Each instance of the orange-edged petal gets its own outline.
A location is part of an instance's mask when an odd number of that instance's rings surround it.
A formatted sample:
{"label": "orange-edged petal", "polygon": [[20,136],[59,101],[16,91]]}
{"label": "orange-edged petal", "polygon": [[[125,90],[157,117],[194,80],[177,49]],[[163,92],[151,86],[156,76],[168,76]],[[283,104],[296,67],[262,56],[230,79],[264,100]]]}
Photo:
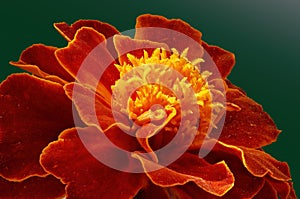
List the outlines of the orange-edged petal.
{"label": "orange-edged petal", "polygon": [[31,177],[21,182],[14,182],[8,181],[0,177],[0,198],[13,199],[27,198],[34,199],[45,199],[62,198],[65,194],[65,185],[64,185],[56,178],[50,175],[46,176],[48,177]]}
{"label": "orange-edged petal", "polygon": [[285,182],[276,180],[269,178],[265,179],[268,181],[277,192],[281,199],[296,199],[297,197],[293,188],[293,186],[292,182]]}
{"label": "orange-edged petal", "polygon": [[21,180],[33,175],[45,175],[46,173],[39,163],[39,157],[43,149],[51,141],[56,140],[61,131],[65,129],[73,126],[72,104],[65,94],[63,88],[60,84],[45,80],[26,74],[18,74],[9,76],[0,86],[0,148],[0,175],[11,180]]}
{"label": "orange-edged petal", "polygon": [[230,169],[233,174],[235,178],[235,182],[234,186],[229,192],[225,194],[222,198],[230,199],[235,198],[251,198],[255,196],[261,189],[264,185],[265,181],[263,178],[253,176],[244,166],[243,164],[238,157],[232,154],[230,154],[226,151],[222,151],[220,150],[216,151],[212,150],[204,159],[213,164],[214,164],[223,160],[224,160]]}
{"label": "orange-edged petal", "polygon": [[116,34],[119,34],[119,32],[116,28],[111,25],[107,23],[102,22],[95,20],[79,20],[77,21],[71,25],[69,25],[66,23],[65,22],[55,23],[54,26],[64,38],[68,41],[69,41],[73,40],[77,31],[78,30],[83,27],[90,27],[94,29],[98,32],[102,34],[107,38],[111,37]]}
{"label": "orange-edged petal", "polygon": [[201,38],[202,34],[197,30],[193,28],[185,22],[179,19],[173,19],[169,20],[161,16],[156,15],[144,14],[146,15],[141,15],[137,18],[136,27],[135,39],[148,40],[161,43],[165,43],[171,48],[176,48],[180,53],[188,47],[188,55],[187,57],[191,60],[202,57],[203,53],[203,49],[201,45]]}
{"label": "orange-edged petal", "polygon": [[214,165],[210,165],[204,160],[195,155],[185,153],[182,157],[181,157],[173,163],[167,167],[164,167],[149,160],[145,158],[141,155],[135,154],[134,157],[140,160],[142,164],[147,175],[153,183],[159,186],[164,187],[170,187],[179,185],[183,185],[189,182],[194,182],[197,186],[210,193],[218,196],[222,196],[232,188],[234,183],[234,178],[231,172],[225,163],[221,162]]}
{"label": "orange-edged petal", "polygon": [[255,199],[276,199],[278,198],[277,195],[276,191],[268,181],[266,181],[263,187],[257,195],[252,198]]}
{"label": "orange-edged petal", "polygon": [[150,185],[141,190],[140,191],[134,198],[135,199],[151,199],[155,198],[160,199],[171,199],[167,189],[166,189],[162,187],[157,186],[153,184],[150,184]]}
{"label": "orange-edged petal", "polygon": [[[76,34],[77,30],[78,30],[83,27],[89,27],[104,35],[106,39],[111,38],[114,35],[119,34],[119,32],[116,28],[111,25],[110,24],[95,20],[79,20],[74,23],[71,25],[66,24],[68,23],[63,22],[59,23],[55,23],[54,26],[63,37],[68,41],[69,41],[73,40]],[[107,47],[114,57],[115,57],[116,53],[112,40],[113,39],[109,39],[108,44],[107,42]]]}
{"label": "orange-edged petal", "polygon": [[117,35],[115,36],[114,37],[114,44],[117,51],[120,64],[123,65],[125,61],[126,63],[130,63],[129,59],[128,59],[126,54],[129,53],[133,55],[138,58],[140,58],[145,55],[144,54],[144,50],[146,50],[150,56],[156,48],[163,48],[167,50],[169,49],[167,45],[163,43],[154,42],[146,40],[131,39],[131,38],[127,36]]}
{"label": "orange-edged petal", "polygon": [[54,53],[57,49],[56,47],[48,46],[41,44],[34,44],[22,52],[18,62],[9,62],[13,65],[30,72],[40,77],[51,80],[61,83],[65,81],[69,82],[74,81],[74,77],[73,79],[64,68],[60,65],[55,56]]}
{"label": "orange-edged petal", "polygon": [[[216,65],[220,73],[221,77],[225,79],[230,73],[232,69],[235,64],[235,55],[232,53],[217,46],[210,45],[206,44],[208,43],[202,42],[202,45],[206,51],[203,58],[204,58],[205,62],[203,63],[202,64],[203,67],[212,65]],[[214,63],[210,62],[213,61]]]}
{"label": "orange-edged petal", "polygon": [[275,141],[277,137],[280,132],[273,121],[267,113],[263,111],[262,106],[260,105],[237,89],[228,89],[227,95],[227,102],[237,105],[241,109],[234,111],[227,111],[224,126],[221,134],[220,135],[219,140],[225,143],[232,145],[239,146],[243,146],[251,148],[259,148],[267,145]]}
{"label": "orange-edged petal", "polygon": [[108,93],[106,89],[102,89],[96,92],[79,84],[75,83],[71,83],[64,86],[65,92],[68,97],[72,100],[83,122],[84,122],[88,125],[99,125],[104,131],[108,127],[114,123],[114,121],[112,113],[109,102],[110,98],[110,93]]}
{"label": "orange-edged petal", "polygon": [[[147,183],[146,176],[142,174],[127,173],[116,170],[106,166],[92,156],[83,145],[79,135],[80,134],[85,137],[85,141],[89,140],[94,147],[94,150],[99,150],[98,153],[104,153],[109,159],[114,151],[107,150],[100,141],[94,138],[95,134],[100,133],[96,128],[90,127],[82,129],[70,129],[63,132],[60,136],[59,140],[52,143],[44,150],[41,156],[41,163],[47,171],[62,179],[63,182],[67,184],[67,198],[115,198],[126,199],[134,197]],[[119,162],[119,164],[123,164],[125,162]]]}
{"label": "orange-edged petal", "polygon": [[[215,142],[207,142],[208,147],[212,143],[216,146],[211,150],[215,152],[220,152],[230,154],[238,157],[243,164],[246,169],[253,175],[257,177],[262,177],[269,176],[274,179],[282,181],[289,181],[291,178],[289,168],[287,163],[278,161],[274,158],[268,154],[261,150],[248,148],[244,147],[238,147],[220,142],[215,143]],[[202,147],[206,147],[205,145]]]}
{"label": "orange-edged petal", "polygon": [[99,83],[102,84],[110,91],[112,86],[119,77],[119,73],[114,65],[115,63],[114,59],[107,49],[104,35],[100,34],[95,30],[91,28],[83,27],[78,30],[73,40],[69,43],[67,47],[59,49],[55,52],[57,58],[63,67],[77,80],[82,84],[86,84],[95,89],[96,89]]}

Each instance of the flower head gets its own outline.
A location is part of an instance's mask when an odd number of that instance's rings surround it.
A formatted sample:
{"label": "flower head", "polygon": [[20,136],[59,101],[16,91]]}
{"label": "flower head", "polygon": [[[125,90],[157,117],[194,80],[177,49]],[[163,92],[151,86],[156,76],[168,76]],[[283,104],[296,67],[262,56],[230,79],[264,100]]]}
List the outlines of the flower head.
{"label": "flower head", "polygon": [[69,43],[65,48],[52,47],[37,43],[23,51],[19,61],[10,63],[29,72],[33,75],[25,73],[10,75],[0,86],[0,171],[0,197],[9,197],[72,198],[244,198],[296,198],[292,185],[288,164],[278,161],[264,151],[263,147],[275,141],[280,132],[268,114],[264,112],[261,106],[247,96],[244,91],[230,82],[227,78],[236,61],[233,54],[216,46],[212,46],[202,41],[200,32],[181,20],[170,20],[163,17],[145,14],[138,17],[134,39],[124,35],[111,25],[94,20],[80,20],[70,26],[65,23],[56,23],[55,27]]}

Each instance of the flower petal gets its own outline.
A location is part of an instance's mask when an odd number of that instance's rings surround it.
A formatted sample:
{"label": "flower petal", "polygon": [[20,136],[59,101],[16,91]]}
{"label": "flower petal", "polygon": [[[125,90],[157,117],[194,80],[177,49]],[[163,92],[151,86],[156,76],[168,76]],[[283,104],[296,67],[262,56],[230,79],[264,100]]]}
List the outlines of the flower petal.
{"label": "flower petal", "polygon": [[25,74],[19,74],[17,75],[12,75],[0,85],[0,91],[0,153],[0,175],[11,180],[21,180],[33,175],[45,175],[46,173],[39,163],[39,156],[43,149],[50,142],[57,139],[60,132],[65,129],[73,126],[72,104],[65,94],[62,85]]}
{"label": "flower petal", "polygon": [[[210,45],[206,44],[208,43],[202,42],[202,45],[208,54],[205,53],[205,54],[204,58],[205,62],[201,64],[203,65],[201,66],[206,67],[206,65],[216,65],[219,71],[221,76],[225,79],[230,73],[232,69],[235,64],[235,55],[232,53],[221,48],[217,46]],[[211,64],[211,59],[213,60],[214,64],[212,62]],[[210,58],[206,57],[209,56],[210,56]]]}
{"label": "flower petal", "polygon": [[232,103],[240,107],[240,110],[232,111],[227,111],[224,126],[221,134],[220,135],[219,140],[225,143],[232,145],[239,146],[243,146],[251,148],[259,148],[267,145],[276,140],[278,135],[280,132],[273,121],[267,113],[263,111],[262,107],[256,102],[245,95],[237,89],[228,89],[227,96],[227,102]]}
{"label": "flower petal", "polygon": [[[136,195],[141,188],[145,187],[147,183],[145,175],[141,174],[128,173],[119,171],[106,166],[92,156],[83,145],[78,133],[79,133],[85,137],[85,141],[89,140],[97,152],[107,154],[107,158],[110,158],[113,151],[107,150],[98,139],[94,140],[95,134],[100,133],[95,127],[88,127],[83,129],[75,129],[75,128],[64,131],[60,136],[59,140],[52,143],[44,150],[41,156],[41,162],[47,171],[62,179],[63,182],[67,184],[67,198],[126,198],[130,198]],[[119,162],[121,165],[123,162]]]}
{"label": "flower petal", "polygon": [[140,191],[134,198],[135,199],[151,199],[155,198],[160,199],[171,199],[169,195],[167,190],[164,188],[151,184],[145,188],[141,190]]}
{"label": "flower petal", "polygon": [[165,18],[161,16],[156,15],[144,14],[146,15],[141,15],[137,18],[135,39],[148,40],[161,43],[165,43],[171,48],[176,48],[179,52],[183,52],[188,47],[188,54],[187,58],[190,60],[195,60],[193,59],[201,58],[203,54],[203,49],[201,45],[201,38],[202,34],[197,30],[193,28],[185,22],[179,19],[174,19],[170,20]]}
{"label": "flower petal", "polygon": [[56,47],[48,46],[41,44],[35,44],[23,51],[18,62],[9,62],[13,65],[30,72],[40,77],[48,79],[56,79],[57,82],[70,81],[68,82],[74,81],[74,77],[73,79],[64,68],[60,65],[55,56],[54,53],[57,49]]}
{"label": "flower petal", "polygon": [[253,176],[244,166],[243,164],[238,157],[232,154],[230,154],[226,151],[219,150],[217,151],[212,150],[205,158],[208,162],[214,164],[223,160],[224,160],[230,169],[233,174],[235,178],[235,183],[233,188],[227,193],[222,197],[225,198],[229,198],[227,199],[236,198],[251,198],[255,196],[261,189],[264,185],[265,181],[263,178]]}
{"label": "flower petal", "polygon": [[263,187],[253,199],[262,199],[266,198],[271,199],[276,199],[278,198],[277,195],[276,191],[268,181],[265,181],[265,183]]}
{"label": "flower petal", "polygon": [[55,53],[59,61],[64,68],[76,79],[82,84],[86,84],[95,89],[98,87],[99,81],[110,91],[112,86],[119,77],[119,73],[114,65],[115,63],[114,59],[111,55],[107,49],[104,35],[100,34],[95,30],[91,28],[83,27],[77,31],[75,37],[66,48],[58,49]]}
{"label": "flower petal", "polygon": [[109,51],[113,56],[114,57],[116,56],[116,52],[111,38],[113,35],[119,34],[119,32],[116,28],[111,25],[107,23],[101,22],[97,20],[79,20],[74,23],[71,26],[64,22],[59,23],[55,23],[54,26],[63,37],[69,42],[73,40],[76,34],[77,30],[78,30],[83,27],[89,27],[104,35],[106,39],[109,39],[108,43],[107,42],[107,47]]}
{"label": "flower petal", "polygon": [[[288,181],[291,179],[288,164],[284,162],[280,162],[275,159],[268,154],[261,150],[254,149],[243,147],[239,147],[227,144],[220,142],[214,143],[216,142],[207,142],[205,143],[208,147],[211,143],[216,144],[212,150],[215,152],[220,152],[224,153],[231,154],[238,157],[242,162],[247,170],[253,175],[257,177],[262,177],[269,176],[274,179],[282,181]],[[202,146],[205,147],[207,146]]]}
{"label": "flower petal", "polygon": [[148,160],[141,155],[135,154],[134,157],[140,160],[142,164],[147,175],[153,183],[159,186],[164,187],[170,187],[179,185],[183,185],[189,182],[193,182],[199,187],[210,193],[218,196],[222,196],[232,188],[234,183],[234,178],[231,172],[225,163],[221,162],[214,165],[208,164],[205,160],[201,159],[197,156],[190,154],[185,153],[183,156],[167,167],[163,167],[153,162]]}
{"label": "flower petal", "polygon": [[99,126],[103,129],[105,129],[114,123],[114,121],[109,102],[111,98],[111,94],[105,89],[100,90],[99,89],[97,93],[79,84],[71,83],[64,86],[65,92],[68,97],[72,100],[83,122],[84,122],[88,125],[95,125]]}
{"label": "flower petal", "polygon": [[14,182],[8,181],[2,178],[0,178],[0,198],[7,198],[14,199],[25,198],[38,199],[42,198],[45,199],[62,198],[65,194],[65,185],[62,184],[59,180],[54,177],[50,175],[46,176],[48,177],[31,177],[21,182]]}
{"label": "flower petal", "polygon": [[65,22],[55,23],[54,26],[63,37],[68,41],[69,41],[73,40],[77,31],[78,30],[83,27],[90,27],[94,29],[98,32],[102,34],[107,38],[111,37],[116,34],[119,34],[119,32],[116,28],[111,25],[107,23],[102,22],[95,20],[79,20],[77,21],[71,25],[69,25],[66,23]]}
{"label": "flower petal", "polygon": [[281,199],[295,199],[297,198],[295,192],[293,188],[293,186],[292,182],[284,182],[276,180],[269,178],[267,178],[267,180],[273,187],[277,192]]}
{"label": "flower petal", "polygon": [[146,40],[131,39],[130,37],[120,35],[116,35],[115,37],[114,35],[114,44],[118,54],[120,64],[123,65],[125,61],[126,63],[130,63],[129,59],[128,59],[126,54],[129,53],[133,55],[138,58],[140,58],[145,55],[144,54],[144,50],[146,50],[150,56],[156,48],[163,48],[167,50],[169,49],[167,45],[163,43],[154,42]]}

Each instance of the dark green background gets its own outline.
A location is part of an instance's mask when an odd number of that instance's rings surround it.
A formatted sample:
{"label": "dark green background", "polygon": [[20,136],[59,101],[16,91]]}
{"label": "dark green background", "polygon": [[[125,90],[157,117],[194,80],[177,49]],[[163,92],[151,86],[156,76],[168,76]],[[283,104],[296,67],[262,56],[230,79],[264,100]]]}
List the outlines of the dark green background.
{"label": "dark green background", "polygon": [[18,70],[9,66],[8,62],[12,60],[17,61],[21,51],[33,43],[43,43],[61,47],[67,44],[52,26],[53,22],[65,21],[71,23],[78,19],[98,19],[113,24],[121,31],[134,28],[136,16],[143,13],[159,14],[171,18],[180,18],[188,22],[196,28],[202,31],[204,40],[211,44],[218,45],[235,53],[237,63],[229,78],[233,82],[247,91],[248,95],[263,105],[266,111],[273,117],[279,128],[283,130],[277,142],[265,149],[281,161],[287,161],[290,165],[296,190],[300,191],[299,134],[300,96],[299,92],[300,24],[300,0],[257,0],[247,1],[233,0],[219,1],[211,0],[207,1],[177,0],[168,1],[150,0],[127,0],[117,1],[111,0],[104,3],[100,0],[66,1],[61,0],[41,1],[6,1],[0,5],[0,18],[1,22],[0,41],[0,79],[2,80],[8,75]]}

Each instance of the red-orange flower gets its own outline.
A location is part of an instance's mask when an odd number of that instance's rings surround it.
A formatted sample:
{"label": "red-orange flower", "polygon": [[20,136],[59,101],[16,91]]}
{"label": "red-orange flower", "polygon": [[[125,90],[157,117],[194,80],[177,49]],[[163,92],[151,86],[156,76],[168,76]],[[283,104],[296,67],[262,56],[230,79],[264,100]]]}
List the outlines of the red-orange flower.
{"label": "red-orange flower", "polygon": [[245,92],[228,81],[227,77],[235,63],[234,54],[215,46],[211,46],[201,40],[201,33],[181,20],[169,20],[160,16],[142,15],[137,18],[136,30],[134,38],[122,35],[112,25],[92,20],[80,20],[70,26],[65,23],[56,23],[55,27],[69,43],[65,49],[36,44],[24,50],[18,62],[10,63],[31,73],[13,74],[0,84],[0,198],[6,198],[119,198],[279,198],[296,198],[287,163],[277,161],[261,148],[274,142],[280,132],[268,114],[264,112],[261,106],[247,96]]}

